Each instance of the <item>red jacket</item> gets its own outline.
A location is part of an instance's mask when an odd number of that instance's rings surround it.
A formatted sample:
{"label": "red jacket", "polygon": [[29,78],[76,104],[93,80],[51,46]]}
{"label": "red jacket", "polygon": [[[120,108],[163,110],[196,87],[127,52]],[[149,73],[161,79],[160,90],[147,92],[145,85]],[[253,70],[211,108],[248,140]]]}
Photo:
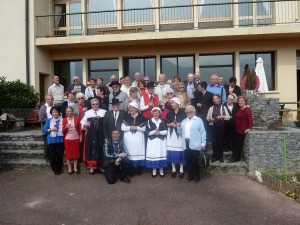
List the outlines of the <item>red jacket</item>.
{"label": "red jacket", "polygon": [[[74,123],[76,130],[80,137],[81,135],[82,137],[82,133],[80,121],[78,117],[76,116],[74,116]],[[68,117],[66,117],[63,119],[62,126],[62,131],[64,135],[64,139],[65,138],[68,132],[68,128],[67,130],[66,126],[68,123]]]}
{"label": "red jacket", "polygon": [[142,113],[144,117],[144,118],[148,119],[152,118],[152,114],[151,111],[153,107],[158,107],[159,103],[159,98],[157,94],[153,94],[154,98],[154,100],[150,100],[150,99],[148,94],[144,94],[146,95],[143,95],[144,99],[144,104],[147,105],[151,102],[153,102],[154,106],[152,107],[150,107],[142,112]]}

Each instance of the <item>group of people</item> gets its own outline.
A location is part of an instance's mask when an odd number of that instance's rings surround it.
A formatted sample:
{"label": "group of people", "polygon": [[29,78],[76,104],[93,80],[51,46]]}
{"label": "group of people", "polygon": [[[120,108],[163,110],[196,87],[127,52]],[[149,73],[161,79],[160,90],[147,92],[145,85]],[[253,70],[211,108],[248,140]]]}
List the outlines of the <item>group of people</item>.
{"label": "group of people", "polygon": [[252,127],[252,114],[246,98],[242,95],[234,77],[230,78],[230,84],[226,86],[220,83],[222,79],[216,75],[211,75],[211,85],[202,80],[200,72],[188,74],[186,82],[182,82],[179,76],[174,76],[174,82],[165,83],[165,74],[160,74],[157,85],[147,77],[143,78],[138,71],[133,82],[129,76],[124,77],[122,85],[113,74],[109,85],[104,85],[102,78],[90,78],[88,87],[81,84],[77,76],[73,77],[73,84],[69,87],[67,100],[61,100],[62,92],[64,88],[59,82],[59,76],[53,76],[53,85],[49,87],[48,93],[45,97],[46,103],[41,107],[39,116],[43,128],[45,157],[55,174],[58,175],[62,173],[64,150],[67,163],[69,175],[81,173],[77,163],[82,161],[84,166],[89,169],[90,174],[94,174],[98,170],[104,172],[108,183],[112,184],[116,182],[117,174],[120,173],[120,180],[126,183],[131,183],[130,176],[142,174],[144,168],[152,169],[152,177],[165,177],[165,169],[170,163],[172,170],[171,177],[184,178],[184,164],[188,173],[186,181],[197,183],[201,180],[198,159],[201,151],[206,151],[211,140],[213,147],[213,155],[212,162],[217,161],[224,162],[223,157],[224,146],[233,151],[232,157],[228,162],[240,161],[245,135]]}

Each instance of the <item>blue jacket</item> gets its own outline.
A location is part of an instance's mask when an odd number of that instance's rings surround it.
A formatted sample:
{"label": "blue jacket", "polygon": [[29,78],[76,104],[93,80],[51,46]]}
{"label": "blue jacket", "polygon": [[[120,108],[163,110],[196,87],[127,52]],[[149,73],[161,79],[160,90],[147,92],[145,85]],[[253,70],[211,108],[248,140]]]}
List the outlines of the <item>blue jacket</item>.
{"label": "blue jacket", "polygon": [[[191,150],[196,150],[200,151],[202,147],[206,145],[206,133],[202,119],[194,115],[193,120],[191,127],[190,136],[190,141],[189,146]],[[182,121],[181,126],[180,132],[182,137],[182,143],[183,149],[186,149],[185,134],[185,128],[187,119],[186,119]]]}

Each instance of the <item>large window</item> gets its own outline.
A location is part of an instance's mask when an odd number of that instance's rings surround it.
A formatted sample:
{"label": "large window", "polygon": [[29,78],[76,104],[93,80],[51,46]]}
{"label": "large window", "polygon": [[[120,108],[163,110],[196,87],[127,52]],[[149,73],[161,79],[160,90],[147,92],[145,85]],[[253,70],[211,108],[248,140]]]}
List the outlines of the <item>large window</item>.
{"label": "large window", "polygon": [[249,26],[258,25],[262,26],[264,25],[268,25],[272,23],[271,14],[271,3],[269,2],[262,2],[262,0],[239,0],[239,4],[240,3],[238,8],[239,12],[239,25],[242,26]]}
{"label": "large window", "polygon": [[64,85],[65,89],[67,89],[70,85],[72,82],[72,77],[76,75],[77,76],[79,77],[81,82],[82,82],[82,76],[83,72],[82,65],[82,61],[77,61],[73,60],[75,61],[54,61],[54,74],[59,75],[60,77],[60,83]]}
{"label": "large window", "polygon": [[155,57],[151,57],[147,58],[125,58],[124,61],[124,75],[128,75],[132,77],[132,79],[135,72],[140,72],[142,76],[142,77],[147,76],[149,76],[151,80],[156,80],[156,61]]}
{"label": "large window", "polygon": [[[88,14],[89,28],[107,26],[116,26],[117,21],[116,16],[116,12],[113,10],[116,10],[116,0],[89,0],[88,3],[88,12],[93,12]],[[107,11],[111,11],[112,12],[107,12]]]}
{"label": "large window", "polygon": [[261,57],[263,61],[265,73],[269,90],[275,90],[275,84],[274,80],[275,76],[274,67],[274,53],[244,53],[240,54],[240,69],[241,81],[243,76],[244,70],[244,68],[246,64],[249,64],[250,68],[255,68],[256,64],[256,61],[258,57]]}
{"label": "large window", "polygon": [[178,75],[180,76],[182,80],[186,80],[188,73],[194,73],[195,69],[194,68],[194,56],[176,56],[172,57],[161,57],[161,71],[166,75],[166,79],[172,79],[173,81],[173,77],[176,75]]}
{"label": "large window", "polygon": [[216,74],[224,77],[225,84],[229,82],[230,77],[234,76],[234,59],[233,54],[223,54],[221,55],[200,55],[199,58],[200,64],[201,80],[206,81],[209,85],[210,81],[210,78],[212,74]]}
{"label": "large window", "polygon": [[110,76],[114,74],[115,75],[118,77],[119,76],[119,72],[118,59],[104,59],[100,60],[89,60],[89,77],[97,77],[101,76],[102,77],[105,84],[109,82],[110,82]]}
{"label": "large window", "polygon": [[144,1],[138,0],[124,0],[124,8],[125,10],[132,9],[128,11],[124,11],[124,19],[125,23],[140,23],[145,24],[153,23],[153,9],[147,9],[139,10],[137,9],[146,8],[151,8],[153,7],[152,0],[142,0]]}
{"label": "large window", "polygon": [[182,6],[184,7],[165,8],[162,9],[161,16],[163,21],[171,21],[176,20],[177,22],[180,21],[187,21],[192,20],[192,15],[193,7],[189,6],[191,5],[191,0],[161,0],[161,6],[163,7],[178,6]]}
{"label": "large window", "polygon": [[212,4],[214,5],[202,6],[200,8],[200,18],[203,19],[211,19],[215,18],[216,19],[218,18],[231,17],[231,9],[232,5],[230,4],[231,2],[231,0],[200,0],[201,4]]}

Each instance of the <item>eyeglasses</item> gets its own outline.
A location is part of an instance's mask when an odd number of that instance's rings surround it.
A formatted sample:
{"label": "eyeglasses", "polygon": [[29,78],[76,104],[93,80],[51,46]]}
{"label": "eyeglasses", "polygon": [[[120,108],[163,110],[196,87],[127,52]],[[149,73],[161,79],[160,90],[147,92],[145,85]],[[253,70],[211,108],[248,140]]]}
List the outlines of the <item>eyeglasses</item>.
{"label": "eyeglasses", "polygon": [[95,104],[91,104],[94,105],[100,105],[97,103]]}
{"label": "eyeglasses", "polygon": [[232,98],[226,98],[229,100],[235,100]]}
{"label": "eyeglasses", "polygon": [[112,86],[113,89],[116,88],[120,87],[118,86]]}
{"label": "eyeglasses", "polygon": [[181,88],[185,88],[183,87],[177,87],[181,89]]}
{"label": "eyeglasses", "polygon": [[190,112],[186,112],[186,114],[190,114],[194,112],[191,111]]}
{"label": "eyeglasses", "polygon": [[78,97],[80,98],[76,98],[79,99],[85,99],[82,97]]}
{"label": "eyeglasses", "polygon": [[172,93],[165,93],[168,95],[174,94]]}
{"label": "eyeglasses", "polygon": [[79,81],[78,79],[75,79],[73,80],[74,82]]}

